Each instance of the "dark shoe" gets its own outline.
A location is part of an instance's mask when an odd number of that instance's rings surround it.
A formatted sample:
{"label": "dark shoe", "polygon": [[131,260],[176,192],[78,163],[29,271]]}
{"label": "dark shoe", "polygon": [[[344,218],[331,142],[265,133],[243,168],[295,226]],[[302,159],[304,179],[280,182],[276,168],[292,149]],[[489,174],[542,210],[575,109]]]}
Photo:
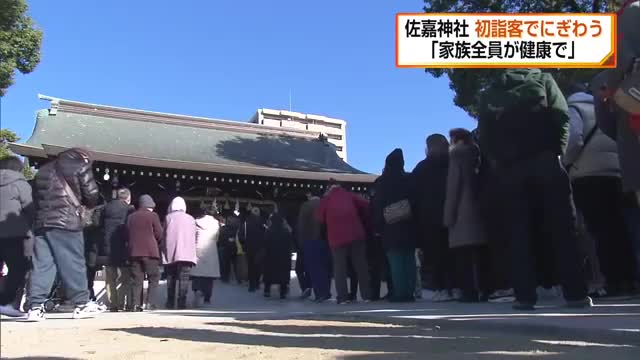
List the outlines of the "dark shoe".
{"label": "dark shoe", "polygon": [[287,285],[280,285],[279,289],[280,297],[281,299],[285,299],[289,293],[289,289]]}
{"label": "dark shoe", "polygon": [[535,310],[535,305],[534,303],[530,303],[517,301],[513,303],[512,307],[514,310],[523,311],[531,311]]}
{"label": "dark shoe", "polygon": [[583,299],[575,301],[567,301],[566,307],[570,308],[581,309],[594,307],[593,306],[593,300],[588,296]]}
{"label": "dark shoe", "polygon": [[301,300],[305,300],[309,298],[312,294],[312,289],[308,288],[310,289],[305,289],[302,293],[300,297]]}
{"label": "dark shoe", "polygon": [[179,310],[183,310],[187,308],[186,300],[186,296],[182,296],[178,298],[177,306]]}
{"label": "dark shoe", "polygon": [[460,299],[458,299],[458,302],[463,303],[475,303],[479,302],[479,296],[477,292],[473,291],[463,291],[462,295]]}
{"label": "dark shoe", "polygon": [[254,287],[251,287],[247,290],[251,293],[253,293],[257,291],[258,290]]}
{"label": "dark shoe", "polygon": [[270,292],[264,292],[264,297],[266,298],[270,298]]}
{"label": "dark shoe", "polygon": [[350,300],[341,300],[343,301],[338,301],[337,304],[340,305],[347,305],[352,304],[352,301]]}
{"label": "dark shoe", "polygon": [[144,311],[142,307],[138,305],[136,305],[133,310],[135,312],[142,312]]}
{"label": "dark shoe", "polygon": [[319,304],[320,303],[326,302],[327,301],[331,299],[331,296],[326,296],[322,297],[314,299],[314,302]]}

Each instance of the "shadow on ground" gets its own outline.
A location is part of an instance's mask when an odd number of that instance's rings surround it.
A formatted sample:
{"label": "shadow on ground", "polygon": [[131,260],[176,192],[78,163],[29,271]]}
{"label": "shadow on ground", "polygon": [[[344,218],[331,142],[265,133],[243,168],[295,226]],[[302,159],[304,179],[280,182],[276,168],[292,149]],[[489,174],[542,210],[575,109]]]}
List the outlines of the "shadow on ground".
{"label": "shadow on ground", "polygon": [[13,360],[81,360],[79,359],[74,358],[58,357],[33,357],[29,356],[31,357],[18,357],[8,358],[2,357],[2,359]]}
{"label": "shadow on ground", "polygon": [[615,359],[638,359],[640,349],[635,345],[620,343],[596,343],[574,338],[552,337],[541,335],[535,337],[489,331],[440,330],[436,328],[417,325],[397,325],[366,323],[356,319],[348,320],[324,319],[320,317],[316,319],[277,321],[213,322],[205,324],[208,328],[191,329],[187,328],[153,327],[116,328],[104,330],[138,335],[158,339],[162,341],[179,340],[215,344],[226,344],[248,346],[262,346],[278,348],[290,348],[335,350],[356,353],[340,355],[339,359],[435,359],[442,358],[453,359],[464,358],[509,359],[531,356],[545,356],[545,358],[570,359],[601,359],[607,357]]}

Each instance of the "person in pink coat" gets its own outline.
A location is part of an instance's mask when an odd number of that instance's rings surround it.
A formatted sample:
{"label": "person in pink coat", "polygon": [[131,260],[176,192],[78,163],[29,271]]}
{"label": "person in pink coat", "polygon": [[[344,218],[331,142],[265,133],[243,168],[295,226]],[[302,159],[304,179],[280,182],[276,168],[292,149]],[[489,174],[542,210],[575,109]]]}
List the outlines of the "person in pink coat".
{"label": "person in pink coat", "polygon": [[178,288],[177,301],[178,309],[186,309],[187,294],[189,289],[190,272],[193,266],[197,265],[196,236],[196,223],[194,218],[186,212],[187,207],[184,199],[180,197],[175,197],[171,203],[167,217],[166,215],[165,234],[165,260],[167,276],[167,299],[166,308],[173,309],[176,303],[176,287]]}

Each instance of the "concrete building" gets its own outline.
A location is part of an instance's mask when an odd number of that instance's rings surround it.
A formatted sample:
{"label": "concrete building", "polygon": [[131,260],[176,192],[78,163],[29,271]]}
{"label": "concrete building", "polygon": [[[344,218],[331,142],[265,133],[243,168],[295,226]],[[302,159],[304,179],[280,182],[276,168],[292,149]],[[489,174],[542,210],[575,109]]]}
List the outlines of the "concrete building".
{"label": "concrete building", "polygon": [[283,110],[277,110],[262,108],[257,110],[249,122],[272,127],[279,127],[310,131],[325,134],[329,142],[336,146],[337,154],[345,161],[347,161],[346,121],[319,115],[307,114]]}

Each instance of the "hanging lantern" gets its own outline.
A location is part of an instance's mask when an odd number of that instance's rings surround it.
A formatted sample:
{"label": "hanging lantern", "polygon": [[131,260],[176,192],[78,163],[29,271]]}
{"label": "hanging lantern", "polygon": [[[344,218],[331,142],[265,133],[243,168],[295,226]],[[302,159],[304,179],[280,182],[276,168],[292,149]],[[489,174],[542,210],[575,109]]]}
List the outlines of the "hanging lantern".
{"label": "hanging lantern", "polygon": [[110,179],[109,170],[107,167],[105,170],[105,173],[103,177],[104,180],[107,181]]}
{"label": "hanging lantern", "polygon": [[228,200],[226,200],[224,207],[225,210],[230,210],[231,208]]}
{"label": "hanging lantern", "polygon": [[206,203],[203,201],[201,201],[200,204],[200,209],[206,209]]}

